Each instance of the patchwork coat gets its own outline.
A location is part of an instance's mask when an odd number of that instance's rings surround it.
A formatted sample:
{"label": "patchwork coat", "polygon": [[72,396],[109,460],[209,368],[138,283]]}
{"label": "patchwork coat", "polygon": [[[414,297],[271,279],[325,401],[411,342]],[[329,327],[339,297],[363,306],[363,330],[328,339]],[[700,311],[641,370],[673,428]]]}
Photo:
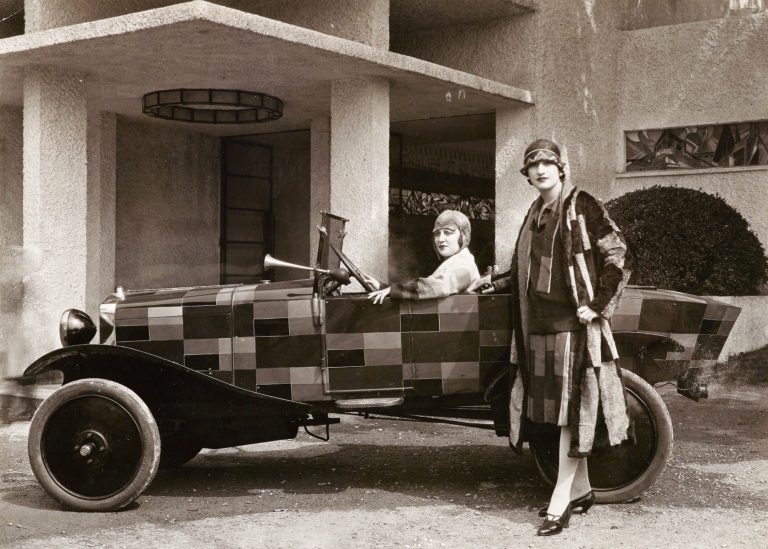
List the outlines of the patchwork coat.
{"label": "patchwork coat", "polygon": [[[630,275],[630,258],[625,241],[602,204],[589,194],[566,184],[562,196],[560,233],[563,250],[563,273],[570,299],[577,308],[586,305],[598,313],[598,318],[587,325],[578,341],[574,342],[576,353],[570,376],[568,422],[572,435],[569,457],[589,456],[594,448],[617,445],[628,441],[632,437],[616,347],[609,323]],[[533,219],[544,201],[540,197],[531,206],[520,231],[510,271],[494,277],[493,283],[497,291],[508,287],[513,296],[514,339],[512,345],[512,380],[510,406],[510,444],[519,451],[523,438],[521,431],[526,418],[527,352],[529,313],[527,294]]]}

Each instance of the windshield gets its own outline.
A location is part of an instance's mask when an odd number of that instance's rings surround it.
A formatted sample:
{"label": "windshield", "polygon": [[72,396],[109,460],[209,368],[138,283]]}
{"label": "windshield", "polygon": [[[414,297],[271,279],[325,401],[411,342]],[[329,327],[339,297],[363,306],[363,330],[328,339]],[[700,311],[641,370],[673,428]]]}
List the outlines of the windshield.
{"label": "windshield", "polygon": [[335,253],[331,253],[331,248],[330,244],[333,243],[337,249],[343,250],[343,241],[345,234],[345,225],[348,220],[339,216],[326,212],[321,212],[322,216],[322,221],[319,228],[320,232],[320,237],[318,245],[318,251],[316,263],[316,267],[327,270],[338,269],[340,266],[340,259]]}

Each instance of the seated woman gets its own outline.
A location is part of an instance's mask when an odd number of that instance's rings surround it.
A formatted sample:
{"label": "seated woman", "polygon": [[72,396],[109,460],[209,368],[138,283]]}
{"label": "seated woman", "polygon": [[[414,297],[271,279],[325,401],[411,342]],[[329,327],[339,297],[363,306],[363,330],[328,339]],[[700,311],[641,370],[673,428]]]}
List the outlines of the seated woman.
{"label": "seated woman", "polygon": [[474,257],[468,250],[471,234],[470,220],[462,213],[454,210],[446,210],[437,217],[433,231],[433,245],[442,262],[435,272],[425,278],[419,278],[403,283],[395,283],[387,287],[376,280],[366,275],[363,278],[378,290],[368,294],[374,303],[382,303],[387,295],[395,299],[429,299],[447,296],[465,291],[471,283],[480,278]]}

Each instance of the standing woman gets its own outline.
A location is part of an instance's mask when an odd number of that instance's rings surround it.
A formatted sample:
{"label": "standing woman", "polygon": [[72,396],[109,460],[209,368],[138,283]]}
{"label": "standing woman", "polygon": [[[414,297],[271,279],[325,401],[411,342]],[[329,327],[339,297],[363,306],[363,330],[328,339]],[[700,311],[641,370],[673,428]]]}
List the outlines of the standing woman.
{"label": "standing woman", "polygon": [[594,503],[595,497],[589,482],[586,457],[597,447],[607,447],[629,442],[630,426],[616,348],[608,323],[628,279],[630,258],[623,238],[601,203],[587,193],[574,188],[566,179],[559,147],[552,140],[540,139],[530,144],[526,151],[521,172],[541,195],[530,208],[520,231],[510,271],[492,278],[485,277],[472,285],[471,290],[490,283],[494,286],[489,292],[509,287],[513,295],[514,341],[512,346],[513,380],[510,407],[510,444],[519,450],[521,443],[521,427],[526,416],[534,431],[537,423],[560,426],[560,441],[558,479],[548,507],[539,514],[546,519],[537,532],[542,536],[559,534],[568,524],[572,513],[585,513]]}

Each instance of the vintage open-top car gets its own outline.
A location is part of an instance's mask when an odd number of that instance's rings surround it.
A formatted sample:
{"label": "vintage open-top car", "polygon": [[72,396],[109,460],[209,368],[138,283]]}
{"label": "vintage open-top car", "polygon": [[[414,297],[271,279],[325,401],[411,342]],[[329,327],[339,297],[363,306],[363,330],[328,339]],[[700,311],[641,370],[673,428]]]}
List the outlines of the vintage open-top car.
{"label": "vintage open-top car", "polygon": [[[40,358],[25,371],[25,377],[60,369],[64,385],[43,402],[32,420],[29,438],[30,464],[38,480],[54,499],[74,509],[101,511],[119,509],[137,498],[153,479],[159,467],[182,466],[204,448],[221,448],[296,437],[299,427],[324,426],[327,441],[330,425],[340,421],[329,414],[365,412],[412,418],[487,419],[467,425],[492,428],[500,437],[508,434],[509,343],[511,339],[510,296],[465,294],[424,301],[387,300],[375,306],[365,293],[339,293],[351,274],[368,290],[361,272],[341,251],[347,220],[324,212],[317,261],[313,277],[287,282],[115,292],[101,304],[99,344],[89,344],[98,330],[86,313],[72,309],[63,313],[60,330],[63,347]],[[600,502],[621,502],[636,498],[654,483],[663,470],[672,447],[672,425],[664,403],[648,382],[677,379],[679,392],[697,400],[707,394],[696,378],[700,369],[717,358],[740,310],[715,300],[642,287],[628,287],[612,321],[637,442],[590,456],[590,478]],[[540,434],[527,440],[541,472],[550,483],[556,478],[558,438]],[[267,258],[267,267],[300,267]]]}

